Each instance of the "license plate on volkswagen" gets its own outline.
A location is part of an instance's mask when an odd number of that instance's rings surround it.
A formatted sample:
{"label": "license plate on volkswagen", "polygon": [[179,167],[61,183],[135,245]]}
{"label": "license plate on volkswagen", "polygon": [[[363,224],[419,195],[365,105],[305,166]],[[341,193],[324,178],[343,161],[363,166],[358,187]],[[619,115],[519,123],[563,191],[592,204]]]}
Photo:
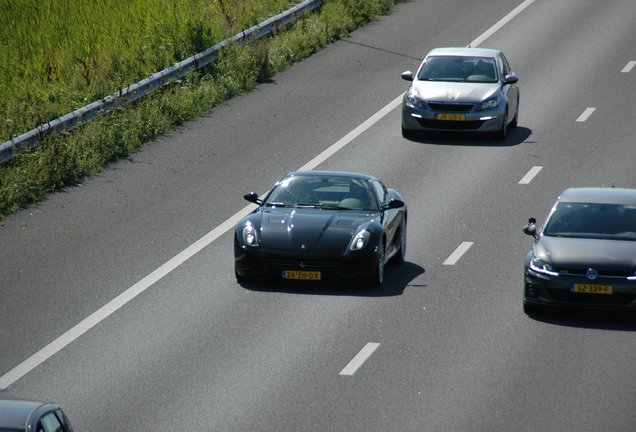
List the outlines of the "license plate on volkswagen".
{"label": "license plate on volkswagen", "polygon": [[307,280],[321,280],[321,271],[302,271],[288,270],[284,270],[280,273],[283,279]]}
{"label": "license plate on volkswagen", "polygon": [[603,285],[581,284],[571,284],[571,292],[583,293],[600,294],[612,294],[613,290],[613,286]]}
{"label": "license plate on volkswagen", "polygon": [[466,115],[464,114],[451,114],[437,113],[436,116],[437,120],[441,120],[460,121],[465,121],[466,119]]}

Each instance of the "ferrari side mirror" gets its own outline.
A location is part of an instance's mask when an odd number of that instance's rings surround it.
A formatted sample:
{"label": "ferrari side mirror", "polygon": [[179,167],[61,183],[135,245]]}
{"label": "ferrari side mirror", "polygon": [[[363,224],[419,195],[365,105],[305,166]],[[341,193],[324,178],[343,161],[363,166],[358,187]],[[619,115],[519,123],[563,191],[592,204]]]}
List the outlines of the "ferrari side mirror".
{"label": "ferrari side mirror", "polygon": [[384,208],[389,209],[393,209],[400,208],[405,206],[405,204],[403,201],[396,199],[391,199],[389,202]]}
{"label": "ferrari side mirror", "polygon": [[244,199],[248,201],[253,203],[257,203],[258,199],[258,194],[254,192],[250,192],[250,193],[244,195]]}

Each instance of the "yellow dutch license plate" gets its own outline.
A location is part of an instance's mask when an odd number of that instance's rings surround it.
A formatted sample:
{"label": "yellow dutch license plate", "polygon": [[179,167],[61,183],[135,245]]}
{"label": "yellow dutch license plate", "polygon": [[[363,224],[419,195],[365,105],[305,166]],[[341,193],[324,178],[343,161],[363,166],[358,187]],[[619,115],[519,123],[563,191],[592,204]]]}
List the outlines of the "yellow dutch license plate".
{"label": "yellow dutch license plate", "polygon": [[440,120],[460,121],[464,121],[467,119],[466,118],[465,114],[448,114],[438,113],[437,115],[437,119]]}
{"label": "yellow dutch license plate", "polygon": [[613,290],[613,286],[603,285],[579,284],[572,284],[571,291],[581,293],[605,294],[612,294]]}
{"label": "yellow dutch license plate", "polygon": [[307,280],[321,280],[321,271],[294,271],[286,270],[282,272],[282,278],[286,279]]}

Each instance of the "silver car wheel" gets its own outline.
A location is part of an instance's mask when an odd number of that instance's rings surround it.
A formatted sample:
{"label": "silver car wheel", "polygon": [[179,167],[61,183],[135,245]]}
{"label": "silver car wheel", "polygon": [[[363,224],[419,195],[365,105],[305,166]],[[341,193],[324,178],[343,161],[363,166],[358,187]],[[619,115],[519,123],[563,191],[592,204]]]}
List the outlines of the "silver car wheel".
{"label": "silver car wheel", "polygon": [[510,127],[512,127],[514,128],[518,126],[519,108],[519,100],[517,100],[517,104],[514,117],[510,123]]}
{"label": "silver car wheel", "polygon": [[504,111],[503,118],[503,122],[501,128],[497,133],[497,138],[502,141],[506,140],[507,135],[508,123],[508,117],[507,113],[508,109],[507,106]]}

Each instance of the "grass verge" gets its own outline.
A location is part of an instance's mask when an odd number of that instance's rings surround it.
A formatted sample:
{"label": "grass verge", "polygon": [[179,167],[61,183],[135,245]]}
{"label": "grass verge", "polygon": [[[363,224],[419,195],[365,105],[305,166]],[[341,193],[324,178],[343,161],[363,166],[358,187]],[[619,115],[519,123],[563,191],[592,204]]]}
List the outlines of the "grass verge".
{"label": "grass verge", "polygon": [[[0,218],[41,199],[48,193],[99,172],[110,162],[127,155],[144,144],[167,132],[172,128],[207,112],[215,106],[239,94],[247,92],[259,84],[379,16],[389,14],[393,6],[401,0],[326,0],[318,13],[306,15],[277,34],[244,47],[232,46],[224,49],[218,62],[162,89],[149,96],[67,134],[51,138],[43,145],[0,166]],[[52,88],[50,98],[43,97],[51,103],[32,107],[56,115],[47,121],[72,111],[58,112],[63,104],[54,105],[56,88]],[[185,32],[176,39],[181,40],[200,40],[201,27],[192,22],[180,29]],[[76,100],[87,89],[85,81],[74,89],[66,89]],[[218,12],[226,23],[232,19],[229,10]],[[116,92],[116,87],[103,94],[95,95],[94,100]],[[194,45],[199,51],[208,47]],[[195,53],[186,53],[179,61]],[[7,7],[0,2],[0,11]],[[40,3],[47,3],[54,0],[45,0]],[[228,4],[219,1],[214,4]],[[8,5],[11,0],[3,0]]]}

